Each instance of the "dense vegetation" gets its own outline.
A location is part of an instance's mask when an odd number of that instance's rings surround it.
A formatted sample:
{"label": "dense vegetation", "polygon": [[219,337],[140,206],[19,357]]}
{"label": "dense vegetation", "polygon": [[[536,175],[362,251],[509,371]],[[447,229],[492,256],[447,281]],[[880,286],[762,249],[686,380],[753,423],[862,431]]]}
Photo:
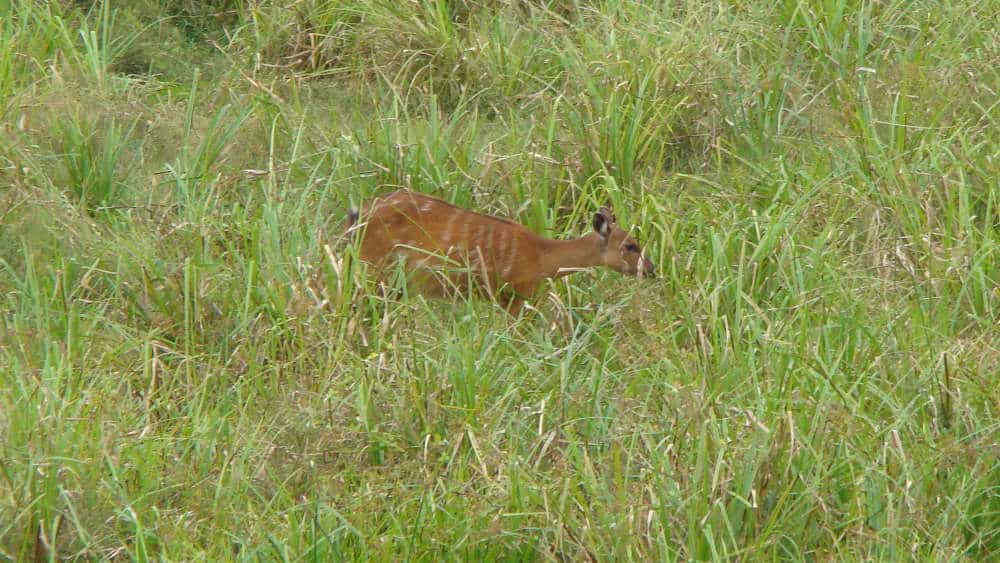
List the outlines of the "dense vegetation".
{"label": "dense vegetation", "polygon": [[[115,2],[6,0],[0,14],[0,558],[331,559],[960,559],[981,560],[1000,553],[1000,3],[995,0],[787,0],[775,2],[520,0],[142,0]],[[380,297],[340,236],[349,204],[401,187],[430,192],[462,206],[512,217],[551,237],[583,234],[594,209],[609,199],[659,266],[659,279],[637,282],[609,272],[578,274],[547,286],[533,313],[513,321],[491,301]]]}

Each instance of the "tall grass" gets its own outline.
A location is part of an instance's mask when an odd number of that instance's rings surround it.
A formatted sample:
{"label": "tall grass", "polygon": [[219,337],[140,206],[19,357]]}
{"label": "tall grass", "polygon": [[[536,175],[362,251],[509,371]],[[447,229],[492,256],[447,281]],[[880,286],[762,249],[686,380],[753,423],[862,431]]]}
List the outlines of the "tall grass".
{"label": "tall grass", "polygon": [[[991,3],[799,1],[739,4],[604,2],[147,2],[7,3],[0,16],[0,429],[0,557],[180,559],[990,559],[1000,552],[1000,387],[1000,193],[995,8]],[[436,300],[375,287],[342,231],[349,206],[399,187],[420,190],[477,210],[509,216],[550,237],[581,234],[595,208],[610,203],[658,265],[658,279],[639,282],[599,271],[550,282],[530,314],[515,320],[485,299]]]}

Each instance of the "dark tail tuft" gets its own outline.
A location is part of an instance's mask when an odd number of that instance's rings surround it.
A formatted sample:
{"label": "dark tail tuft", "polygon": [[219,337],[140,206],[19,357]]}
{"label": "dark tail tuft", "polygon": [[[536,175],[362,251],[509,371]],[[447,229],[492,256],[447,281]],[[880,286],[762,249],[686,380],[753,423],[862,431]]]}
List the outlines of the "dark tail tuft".
{"label": "dark tail tuft", "polygon": [[348,218],[348,227],[354,226],[357,222],[359,218],[360,213],[358,209],[353,207],[349,209]]}

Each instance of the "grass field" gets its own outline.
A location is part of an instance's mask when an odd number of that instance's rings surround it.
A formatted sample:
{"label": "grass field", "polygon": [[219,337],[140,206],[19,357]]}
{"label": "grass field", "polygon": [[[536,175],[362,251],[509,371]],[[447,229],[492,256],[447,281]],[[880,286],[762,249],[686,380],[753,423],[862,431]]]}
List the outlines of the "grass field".
{"label": "grass field", "polygon": [[[997,0],[588,1],[580,0],[140,0],[116,2],[5,0],[0,9],[0,559],[523,560],[987,560],[1000,555],[1000,6]],[[609,200],[658,266],[659,279],[636,281],[605,270],[578,274],[547,285],[532,313],[515,320],[491,301],[380,297],[340,236],[350,204],[402,187],[431,193],[459,205],[511,217],[552,238],[584,234],[594,209]]]}

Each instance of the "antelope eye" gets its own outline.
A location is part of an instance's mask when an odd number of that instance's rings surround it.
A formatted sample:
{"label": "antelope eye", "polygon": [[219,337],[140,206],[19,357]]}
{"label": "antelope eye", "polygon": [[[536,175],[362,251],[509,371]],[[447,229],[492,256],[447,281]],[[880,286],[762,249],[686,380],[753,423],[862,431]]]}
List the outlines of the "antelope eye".
{"label": "antelope eye", "polygon": [[637,244],[633,243],[629,243],[624,247],[626,251],[633,252],[638,252],[639,248]]}

